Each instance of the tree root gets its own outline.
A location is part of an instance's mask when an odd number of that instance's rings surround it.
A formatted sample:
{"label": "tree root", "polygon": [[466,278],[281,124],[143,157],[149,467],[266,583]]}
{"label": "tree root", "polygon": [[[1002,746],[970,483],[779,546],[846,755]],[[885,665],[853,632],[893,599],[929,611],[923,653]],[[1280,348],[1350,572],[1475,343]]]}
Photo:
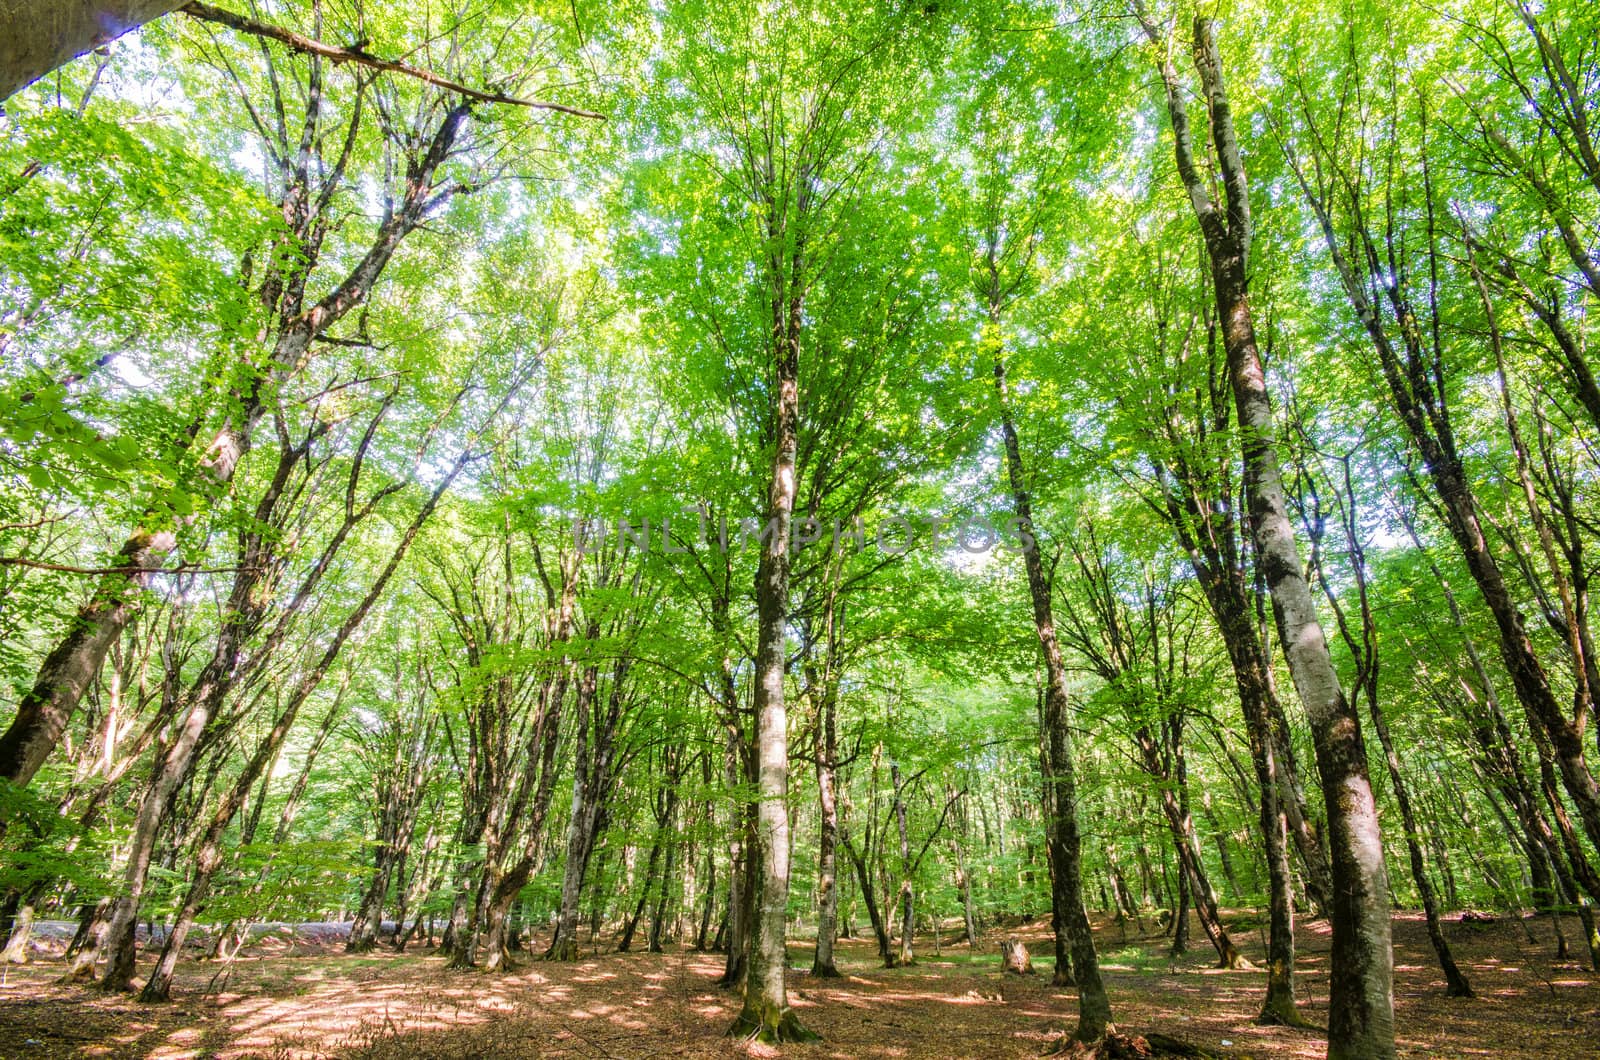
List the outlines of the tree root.
{"label": "tree root", "polygon": [[1267,1007],[1256,1015],[1256,1026],[1289,1026],[1299,1031],[1315,1031],[1319,1034],[1328,1034],[1328,1028],[1317,1023],[1313,1023],[1294,1009],[1286,1010]]}
{"label": "tree root", "polygon": [[1087,1043],[1068,1037],[1063,1038],[1049,1055],[1069,1057],[1073,1060],[1167,1060],[1171,1058],[1184,1058],[1188,1060],[1224,1060],[1219,1054],[1215,1054],[1173,1037],[1157,1033],[1142,1036],[1122,1034],[1112,1031],[1098,1041]]}
{"label": "tree root", "polygon": [[54,981],[59,984],[92,984],[96,982],[98,977],[93,963],[75,965]]}
{"label": "tree root", "polygon": [[170,979],[166,984],[158,987],[153,985],[153,982],[147,982],[137,995],[138,1001],[143,1004],[160,1004],[170,1002]]}
{"label": "tree root", "polygon": [[796,1043],[821,1041],[821,1036],[804,1027],[791,1009],[786,1008],[776,1013],[764,1008],[754,1011],[747,1005],[728,1032],[728,1036],[746,1041],[759,1041],[766,1044]]}

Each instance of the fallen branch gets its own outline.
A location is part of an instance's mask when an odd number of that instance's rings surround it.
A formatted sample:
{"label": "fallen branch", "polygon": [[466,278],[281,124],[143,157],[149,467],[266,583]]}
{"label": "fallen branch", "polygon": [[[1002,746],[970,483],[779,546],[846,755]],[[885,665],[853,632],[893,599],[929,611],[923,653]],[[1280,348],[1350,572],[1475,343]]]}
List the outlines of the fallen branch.
{"label": "fallen branch", "polygon": [[374,69],[408,76],[481,102],[505,104],[553,111],[590,119],[605,120],[605,115],[558,103],[520,98],[501,93],[478,90],[442,77],[426,69],[368,54],[360,45],[349,47],[333,46],[279,26],[263,22],[194,0],[180,9],[182,13],[198,20],[216,23],[243,33],[277,41],[295,51],[324,57],[336,64],[351,63]]}

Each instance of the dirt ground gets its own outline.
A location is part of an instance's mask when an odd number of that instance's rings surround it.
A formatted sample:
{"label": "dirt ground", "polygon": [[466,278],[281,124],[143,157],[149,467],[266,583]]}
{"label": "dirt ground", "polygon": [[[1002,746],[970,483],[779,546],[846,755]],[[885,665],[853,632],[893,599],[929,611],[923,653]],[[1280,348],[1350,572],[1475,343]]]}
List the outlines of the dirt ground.
{"label": "dirt ground", "polygon": [[[182,963],[172,1003],[152,1006],[54,982],[63,966],[50,958],[5,970],[0,985],[0,1058],[117,1057],[378,1057],[382,1058],[772,1056],[775,1050],[725,1039],[738,999],[714,986],[722,959],[692,952],[600,954],[566,966],[526,960],[510,975],[449,971],[427,952],[346,956],[335,946],[267,941],[245,950],[220,993],[205,993],[217,966],[196,960]],[[820,1044],[784,1047],[783,1056],[799,1058],[1038,1057],[1075,1023],[1075,996],[1048,987],[1048,960],[1034,978],[1004,978],[993,939],[978,951],[946,943],[936,957],[931,937],[920,942],[915,966],[884,971],[866,941],[841,941],[841,980],[791,975],[791,1001],[804,1023],[824,1037]],[[1420,919],[1396,917],[1396,1031],[1403,1057],[1600,1058],[1600,984],[1577,963],[1556,963],[1549,922],[1529,922],[1536,944],[1516,920],[1448,926],[1457,957],[1479,997],[1447,1000]],[[1194,951],[1175,963],[1166,959],[1164,939],[1152,933],[1100,924],[1097,937],[1118,1026],[1125,1032],[1171,1034],[1221,1057],[1321,1058],[1326,1044],[1315,1032],[1253,1026],[1265,973],[1211,969],[1200,932]],[[1327,923],[1302,924],[1298,984],[1305,1014],[1320,1023],[1326,1016]],[[1236,940],[1251,958],[1262,955],[1261,928],[1236,927]],[[1017,930],[1036,955],[1048,952],[1042,925]],[[809,945],[791,947],[791,964],[809,968]]]}

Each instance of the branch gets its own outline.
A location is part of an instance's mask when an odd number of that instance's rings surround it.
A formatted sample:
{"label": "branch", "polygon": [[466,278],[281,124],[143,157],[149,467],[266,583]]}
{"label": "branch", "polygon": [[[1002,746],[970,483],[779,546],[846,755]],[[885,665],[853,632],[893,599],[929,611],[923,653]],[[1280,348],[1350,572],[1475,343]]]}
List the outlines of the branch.
{"label": "branch", "polygon": [[337,65],[347,62],[377,70],[401,74],[462,95],[480,102],[505,104],[555,111],[585,118],[605,120],[605,115],[553,102],[523,99],[500,93],[477,90],[444,78],[428,70],[395,60],[389,60],[368,54],[360,47],[336,47],[276,25],[262,22],[195,0],[180,9],[182,13],[198,20],[216,23],[243,33],[277,41],[295,51],[327,58]]}
{"label": "branch", "polygon": [[1253,224],[1250,213],[1248,187],[1230,105],[1223,81],[1222,67],[1213,19],[1197,16],[1194,23],[1194,59],[1208,103],[1212,136],[1223,177],[1229,227],[1247,258],[1253,235]]}
{"label": "branch", "polygon": [[116,574],[180,575],[191,574],[223,574],[259,570],[254,566],[212,567],[192,567],[182,566],[171,569],[141,567],[134,565],[111,567],[83,567],[35,560],[23,557],[0,556],[0,566],[16,566],[46,571],[93,576]]}
{"label": "branch", "polygon": [[947,800],[937,822],[912,863],[908,877],[915,874],[920,868],[921,863],[933,842],[941,832],[950,810],[959,800],[967,794],[968,789],[964,787],[958,792],[952,793]]}
{"label": "branch", "polygon": [[1216,206],[1197,167],[1192,132],[1179,78],[1171,57],[1171,41],[1168,33],[1155,23],[1149,14],[1143,0],[1134,0],[1134,13],[1156,56],[1157,66],[1165,89],[1169,117],[1175,140],[1175,157],[1180,178],[1187,191],[1201,228],[1209,243],[1226,236],[1226,226],[1218,215]]}

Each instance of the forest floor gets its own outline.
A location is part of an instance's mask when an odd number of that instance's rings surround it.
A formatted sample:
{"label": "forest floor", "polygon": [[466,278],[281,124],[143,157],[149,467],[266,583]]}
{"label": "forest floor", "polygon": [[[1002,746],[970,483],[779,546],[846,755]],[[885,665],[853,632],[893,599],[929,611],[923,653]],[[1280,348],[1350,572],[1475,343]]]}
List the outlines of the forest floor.
{"label": "forest floor", "polygon": [[[737,996],[715,987],[723,959],[693,952],[599,954],[566,966],[528,960],[509,975],[449,971],[426,951],[348,956],[335,944],[266,939],[245,950],[220,993],[206,994],[216,964],[183,961],[170,1005],[148,1005],[54,982],[64,966],[50,957],[5,970],[0,985],[0,1058],[115,1057],[366,1057],[379,1058],[773,1056],[777,1051],[724,1038],[737,1010]],[[947,942],[936,956],[927,937],[912,967],[883,970],[869,941],[841,940],[838,980],[791,975],[791,1002],[803,1022],[824,1037],[821,1043],[783,1048],[794,1059],[1038,1057],[1075,1024],[1075,994],[1050,988],[1048,958],[1031,977],[1002,977],[996,943],[1006,933],[1025,939],[1036,957],[1050,950],[1042,923],[998,933],[977,951]],[[1449,923],[1446,931],[1478,998],[1446,1000],[1420,916],[1396,916],[1396,1024],[1402,1056],[1591,1059],[1600,1054],[1600,983],[1578,963],[1556,963],[1549,921],[1528,922],[1538,941],[1530,944],[1523,924],[1503,918],[1489,924]],[[1264,972],[1215,970],[1198,928],[1190,955],[1172,963],[1153,921],[1147,934],[1100,922],[1096,933],[1118,1026],[1129,1034],[1163,1032],[1221,1057],[1321,1058],[1326,1043],[1316,1032],[1254,1026]],[[1298,983],[1305,1015],[1320,1023],[1326,1019],[1328,924],[1320,921],[1300,925]],[[1233,919],[1236,940],[1251,959],[1262,957],[1262,929],[1243,913]],[[810,946],[795,942],[790,964],[809,968]]]}

